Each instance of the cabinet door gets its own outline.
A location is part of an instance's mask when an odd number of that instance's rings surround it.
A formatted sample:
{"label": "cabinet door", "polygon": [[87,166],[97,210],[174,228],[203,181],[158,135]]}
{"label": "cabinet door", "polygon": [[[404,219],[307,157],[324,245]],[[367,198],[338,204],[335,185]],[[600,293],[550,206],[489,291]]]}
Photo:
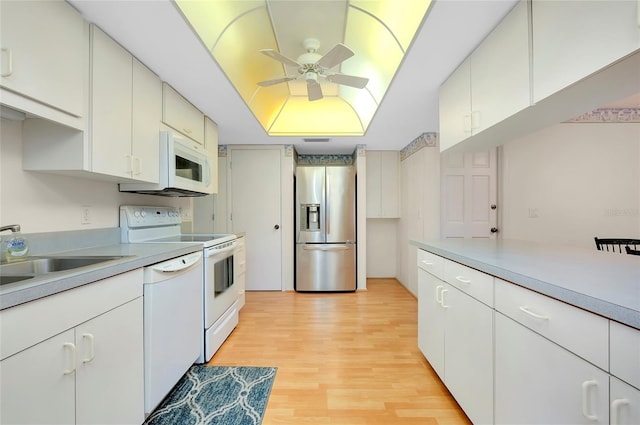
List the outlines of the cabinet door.
{"label": "cabinet door", "polygon": [[635,425],[640,424],[640,390],[637,389],[621,381],[614,377],[610,377],[610,421],[611,425]]}
{"label": "cabinet door", "polygon": [[217,124],[207,117],[205,117],[205,149],[208,155],[211,166],[211,181],[210,185],[212,193],[218,193],[218,129]]}
{"label": "cabinet door", "polygon": [[381,180],[380,189],[381,193],[380,202],[381,216],[387,218],[399,218],[399,195],[400,191],[399,182],[399,152],[395,151],[381,151]]}
{"label": "cabinet door", "polygon": [[444,328],[445,318],[445,310],[440,303],[442,295],[445,290],[446,284],[434,276],[419,268],[418,273],[418,345],[420,349],[440,378],[444,381],[445,375],[445,350],[444,346],[445,340]]}
{"label": "cabinet door", "polygon": [[75,398],[74,332],[70,330],[46,340],[1,361],[0,366],[0,423],[7,424],[75,424]]}
{"label": "cabinet door", "polygon": [[163,122],[200,144],[204,144],[204,114],[201,112],[174,89],[166,83],[163,84]]}
{"label": "cabinet door", "polygon": [[471,136],[471,93],[470,60],[468,57],[445,82],[440,89],[439,108],[440,152]]}
{"label": "cabinet door", "polygon": [[159,129],[162,116],[162,83],[159,77],[152,72],[137,60],[133,58],[133,69],[132,80],[133,84],[132,103],[132,145],[131,149],[133,160],[133,178],[142,181],[155,183],[159,182]]}
{"label": "cabinet door", "polygon": [[640,28],[638,24],[638,1],[611,0],[552,1],[534,0],[532,10],[533,32],[533,101],[537,102],[595,72],[639,48],[640,44]]}
{"label": "cabinet door", "polygon": [[495,313],[495,424],[607,424],[609,419],[609,376],[601,370],[561,347],[499,313]]}
{"label": "cabinet door", "polygon": [[77,422],[83,424],[138,424],[144,421],[144,388],[143,325],[143,305],[140,297],[89,321],[77,327],[75,336],[77,349],[77,387],[76,396]]}
{"label": "cabinet door", "polygon": [[530,105],[529,17],[527,1],[521,1],[490,34],[471,55],[471,67],[472,133],[476,134],[484,130],[524,109]]}
{"label": "cabinet door", "polygon": [[446,309],[445,342],[445,384],[472,422],[478,424],[493,424],[493,310],[449,284],[445,292],[441,295],[443,304]]}
{"label": "cabinet door", "polygon": [[85,44],[84,21],[77,11],[63,1],[4,1],[0,3],[1,15],[1,47],[0,64],[1,74],[0,85],[21,94],[79,117],[83,115],[85,87]]}
{"label": "cabinet door", "polygon": [[381,215],[381,181],[382,177],[381,162],[381,151],[366,151],[366,182],[367,218],[379,218]]}
{"label": "cabinet door", "polygon": [[91,121],[92,171],[118,177],[131,177],[132,161],[131,153],[132,119],[132,56],[97,27],[91,26],[92,41],[91,62]]}

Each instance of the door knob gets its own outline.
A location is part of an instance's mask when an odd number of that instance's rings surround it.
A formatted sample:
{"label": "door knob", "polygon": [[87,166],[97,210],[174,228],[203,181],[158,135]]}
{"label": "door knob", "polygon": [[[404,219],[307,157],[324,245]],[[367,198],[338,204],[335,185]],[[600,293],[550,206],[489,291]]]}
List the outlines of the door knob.
{"label": "door knob", "polygon": [[280,226],[277,224],[274,226],[275,231],[276,230],[278,230]]}

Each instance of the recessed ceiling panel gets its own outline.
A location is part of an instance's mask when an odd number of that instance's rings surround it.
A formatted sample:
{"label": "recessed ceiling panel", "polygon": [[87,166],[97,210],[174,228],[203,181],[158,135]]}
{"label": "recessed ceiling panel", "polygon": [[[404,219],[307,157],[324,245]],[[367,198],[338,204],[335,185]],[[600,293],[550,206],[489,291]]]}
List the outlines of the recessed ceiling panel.
{"label": "recessed ceiling panel", "polygon": [[[262,1],[248,0],[209,1],[175,0],[183,14],[266,132],[273,136],[291,135],[300,136],[363,135],[371,121],[427,12],[431,0],[266,0]],[[331,68],[318,68],[314,63],[339,43],[346,45],[354,54]],[[320,83],[322,95],[307,97],[308,88],[304,73]],[[358,78],[345,78],[331,82],[325,78],[336,73],[368,80],[364,88],[354,88],[344,84],[357,85]],[[316,39],[317,43],[306,44],[316,55],[303,60],[301,55],[305,53],[305,39]],[[289,60],[278,60],[278,54],[301,64],[300,68],[283,63]],[[263,82],[292,76],[296,80],[267,84]],[[270,48],[275,53],[268,56],[259,51]]]}

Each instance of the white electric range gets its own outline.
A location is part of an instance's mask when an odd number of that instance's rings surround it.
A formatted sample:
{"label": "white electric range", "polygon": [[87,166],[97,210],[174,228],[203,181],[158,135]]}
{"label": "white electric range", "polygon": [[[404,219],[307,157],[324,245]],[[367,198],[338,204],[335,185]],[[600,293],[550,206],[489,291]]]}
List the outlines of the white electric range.
{"label": "white electric range", "polygon": [[120,206],[120,218],[121,238],[123,243],[198,243],[202,245],[204,262],[202,279],[203,305],[196,307],[201,309],[202,323],[202,333],[200,353],[197,363],[207,363],[238,324],[239,289],[235,282],[234,263],[234,255],[237,245],[237,236],[233,234],[181,234],[181,214],[179,209],[172,207],[134,206]]}

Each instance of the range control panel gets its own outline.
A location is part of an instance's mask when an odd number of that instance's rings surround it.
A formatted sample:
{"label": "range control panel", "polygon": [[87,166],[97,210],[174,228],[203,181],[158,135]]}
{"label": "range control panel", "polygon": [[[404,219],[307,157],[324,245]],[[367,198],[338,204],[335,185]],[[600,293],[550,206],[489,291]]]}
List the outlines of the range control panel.
{"label": "range control panel", "polygon": [[161,226],[180,225],[182,220],[181,217],[181,212],[178,208],[172,207],[128,206],[120,206],[120,226],[126,228],[155,227]]}

